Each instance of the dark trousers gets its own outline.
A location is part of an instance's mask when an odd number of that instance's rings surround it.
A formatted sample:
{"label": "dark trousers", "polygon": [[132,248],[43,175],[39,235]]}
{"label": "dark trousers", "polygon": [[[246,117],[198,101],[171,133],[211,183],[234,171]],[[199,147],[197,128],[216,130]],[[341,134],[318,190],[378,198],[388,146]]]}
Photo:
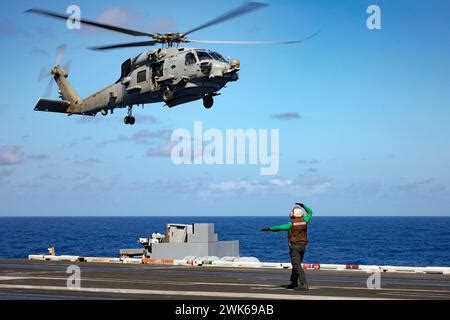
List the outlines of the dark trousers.
{"label": "dark trousers", "polygon": [[292,244],[290,247],[290,255],[292,266],[291,283],[296,284],[303,288],[308,288],[308,286],[305,275],[304,271],[301,265],[305,252],[306,244]]}

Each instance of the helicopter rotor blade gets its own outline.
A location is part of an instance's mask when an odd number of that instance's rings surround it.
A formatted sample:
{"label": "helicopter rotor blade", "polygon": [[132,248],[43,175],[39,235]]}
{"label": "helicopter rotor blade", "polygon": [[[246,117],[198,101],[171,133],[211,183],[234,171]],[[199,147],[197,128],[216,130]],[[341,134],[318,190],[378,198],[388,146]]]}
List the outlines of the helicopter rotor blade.
{"label": "helicopter rotor blade", "polygon": [[[153,37],[153,35],[149,33],[134,30],[126,28],[116,26],[102,23],[91,20],[83,19],[79,19],[80,22],[87,25],[99,28],[117,32],[126,34],[134,36],[146,36]],[[24,12],[27,13],[32,13],[42,15],[59,19],[63,20],[74,19],[69,15],[68,15],[37,8],[33,8]]]}
{"label": "helicopter rotor blade", "polygon": [[47,68],[42,68],[40,72],[38,77],[38,81],[41,81],[49,76],[50,76],[51,72],[51,70]]}
{"label": "helicopter rotor blade", "polygon": [[124,48],[136,47],[147,46],[152,46],[158,43],[158,41],[154,40],[152,41],[146,41],[138,42],[126,43],[109,45],[105,46],[95,47],[91,47],[90,49],[99,51],[115,49]]}
{"label": "helicopter rotor blade", "polygon": [[320,31],[318,31],[313,34],[301,40],[287,41],[235,41],[207,40],[194,40],[190,39],[186,41],[194,43],[217,44],[230,44],[257,45],[278,44],[290,44],[301,43],[310,39],[314,37],[320,33]]}
{"label": "helicopter rotor blade", "polygon": [[53,87],[53,83],[54,79],[52,78],[51,78],[47,86],[45,91],[44,92],[42,97],[45,98],[51,97],[50,96],[52,92]]}
{"label": "helicopter rotor blade", "polygon": [[[52,74],[52,69],[54,68],[44,68],[46,67],[42,68],[39,74],[38,79],[40,81],[50,76],[50,80],[42,96],[43,97],[45,98],[50,96],[51,95],[54,83],[54,77]],[[67,47],[65,44],[64,44],[57,47],[55,57],[55,66],[59,66],[63,60],[65,51]],[[72,61],[68,61],[68,62],[64,64],[63,69],[65,69],[67,73],[69,72],[71,65]]]}
{"label": "helicopter rotor blade", "polygon": [[[55,57],[55,66],[60,65],[63,59],[65,52],[67,46],[64,44],[57,47]],[[38,77],[38,81],[42,81],[44,79],[50,76],[51,76],[51,72],[52,68],[49,68],[43,67],[40,72]]]}
{"label": "helicopter rotor blade", "polygon": [[68,75],[70,72],[70,71],[72,64],[72,60],[71,60],[67,62],[63,65],[63,68],[66,72]]}
{"label": "helicopter rotor blade", "polygon": [[55,66],[56,66],[60,65],[65,53],[66,47],[68,46],[64,45],[60,45],[57,49],[55,61]]}
{"label": "helicopter rotor blade", "polygon": [[246,44],[250,45],[271,44],[290,44],[299,43],[303,41],[235,41],[207,40],[187,40],[190,42],[195,43],[216,44],[241,44],[245,45]]}
{"label": "helicopter rotor blade", "polygon": [[268,6],[268,4],[255,2],[248,2],[222,15],[199,26],[184,33],[183,36],[184,37],[189,34],[209,27],[226,21],[252,12],[262,8]]}

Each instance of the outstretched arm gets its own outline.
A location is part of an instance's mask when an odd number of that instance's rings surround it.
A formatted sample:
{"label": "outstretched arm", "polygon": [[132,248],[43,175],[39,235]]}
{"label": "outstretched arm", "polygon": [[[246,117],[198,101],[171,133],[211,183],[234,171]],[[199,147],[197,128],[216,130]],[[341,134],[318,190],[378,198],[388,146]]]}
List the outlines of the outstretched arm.
{"label": "outstretched arm", "polygon": [[281,225],[273,226],[269,228],[265,228],[260,230],[263,231],[267,231],[276,232],[283,231],[287,231],[291,230],[292,226],[292,224],[290,221],[289,223]]}

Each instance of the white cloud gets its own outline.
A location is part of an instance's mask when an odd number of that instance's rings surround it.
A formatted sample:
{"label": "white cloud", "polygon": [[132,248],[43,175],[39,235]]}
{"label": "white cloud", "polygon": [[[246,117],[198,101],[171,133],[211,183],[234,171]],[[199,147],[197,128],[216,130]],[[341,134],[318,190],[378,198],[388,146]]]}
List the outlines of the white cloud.
{"label": "white cloud", "polygon": [[169,143],[164,143],[157,146],[148,150],[147,155],[149,157],[171,157],[171,154],[172,150],[176,144],[177,143],[171,142],[167,142]]}
{"label": "white cloud", "polygon": [[[144,16],[138,12],[135,12],[123,6],[113,6],[102,11],[95,19],[96,22],[123,27],[127,27],[131,25],[133,29],[157,33],[162,33],[173,32],[176,30],[174,21],[170,16],[159,16],[154,18],[153,17],[149,23],[148,16]],[[94,27],[85,26],[81,29],[91,32],[100,32],[103,30]]]}
{"label": "white cloud", "polygon": [[11,176],[12,172],[11,170],[0,170],[0,179],[5,178]]}
{"label": "white cloud", "polygon": [[279,193],[294,194],[297,196],[308,196],[325,193],[332,187],[331,180],[325,177],[317,176],[299,176],[294,179],[273,178],[269,180],[259,179],[243,179],[219,181],[214,181],[203,179],[183,179],[167,181],[156,181],[154,184],[155,189],[161,190],[187,193],[191,193],[201,198],[219,196],[223,196],[224,194],[240,196],[244,193],[249,194],[268,194]]}
{"label": "white cloud", "polygon": [[6,145],[8,146],[1,147],[0,150],[0,165],[14,165],[18,164],[22,162],[24,158],[24,154],[18,146],[12,145]]}
{"label": "white cloud", "polygon": [[[112,25],[122,27],[127,27],[130,22],[137,20],[137,16],[131,11],[127,8],[122,6],[113,6],[100,12],[97,17],[92,20],[105,24]],[[81,31],[89,33],[108,32],[106,30],[86,25],[82,25]],[[89,18],[87,13],[83,13],[87,16],[84,18]]]}
{"label": "white cloud", "polygon": [[132,135],[131,139],[135,142],[141,144],[148,144],[155,141],[156,140],[162,141],[166,141],[170,140],[170,138],[171,130],[167,129],[163,129],[155,131],[151,131],[145,129],[138,131]]}
{"label": "white cloud", "polygon": [[85,116],[81,116],[76,119],[76,123],[81,124],[97,124],[101,121],[99,117]]}
{"label": "white cloud", "polygon": [[134,16],[134,14],[128,9],[124,7],[119,6],[115,6],[107,9],[100,13],[96,19],[96,21],[107,24],[110,24],[120,26],[126,26],[128,22],[132,20]]}
{"label": "white cloud", "polygon": [[151,32],[157,33],[161,33],[174,32],[175,30],[175,24],[172,18],[168,17],[159,17],[151,23],[148,29]]}
{"label": "white cloud", "polygon": [[[157,118],[151,115],[139,115],[138,119],[136,120],[140,123],[138,124],[144,123],[155,124],[159,124],[160,122],[161,121]],[[122,122],[121,118],[120,121]]]}
{"label": "white cloud", "polygon": [[271,118],[279,120],[289,121],[290,120],[297,120],[303,118],[296,112],[289,112],[285,113],[275,114],[271,115]]}

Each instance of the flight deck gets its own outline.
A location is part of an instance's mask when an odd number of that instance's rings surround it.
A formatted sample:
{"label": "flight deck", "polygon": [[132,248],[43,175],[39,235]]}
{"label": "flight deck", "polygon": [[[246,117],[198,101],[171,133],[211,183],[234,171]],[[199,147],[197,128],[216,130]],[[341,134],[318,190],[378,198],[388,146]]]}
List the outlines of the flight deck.
{"label": "flight deck", "polygon": [[[17,300],[37,300],[136,299],[168,299],[191,300],[218,299],[224,300],[245,299],[294,300],[411,299],[450,299],[450,275],[445,274],[401,273],[381,273],[381,289],[367,289],[367,279],[372,275],[368,272],[351,270],[345,271],[305,270],[310,287],[308,292],[289,290],[281,287],[289,282],[290,269],[237,268],[184,266],[156,264],[135,264],[15,260],[1,259],[0,264],[0,299]],[[80,288],[75,289],[67,286],[68,275],[67,270],[70,265],[80,266]]]}

